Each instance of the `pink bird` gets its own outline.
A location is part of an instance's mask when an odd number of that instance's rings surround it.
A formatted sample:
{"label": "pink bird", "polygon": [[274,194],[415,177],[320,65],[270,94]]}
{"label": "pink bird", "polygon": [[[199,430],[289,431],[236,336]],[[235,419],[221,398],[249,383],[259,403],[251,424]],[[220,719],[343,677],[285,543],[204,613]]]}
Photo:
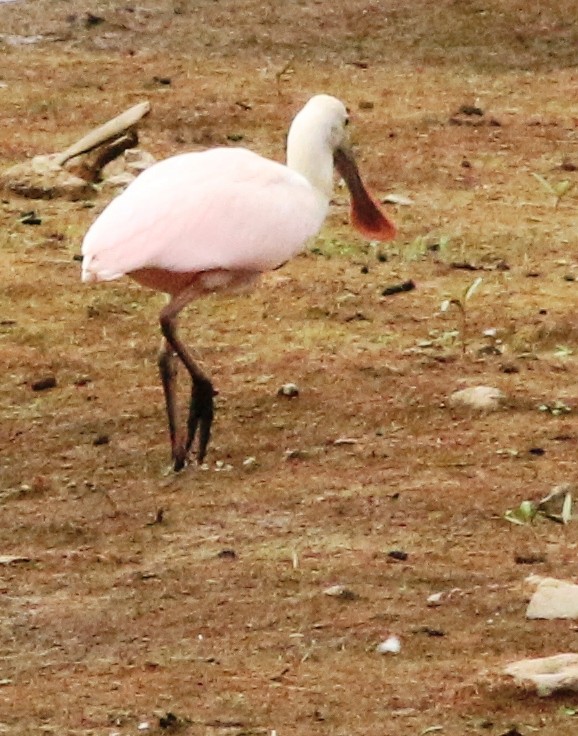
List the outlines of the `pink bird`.
{"label": "pink bird", "polygon": [[[82,281],[86,282],[114,280],[126,274],[142,285],[168,293],[170,300],[160,313],[160,326],[164,340],[158,362],[165,397],[174,471],[184,468],[198,429],[197,462],[205,458],[213,420],[213,384],[176,333],[177,316],[192,300],[207,294],[232,290],[254,283],[263,272],[276,269],[295,256],[320,229],[327,214],[332,193],[334,164],[351,192],[352,223],[369,239],[389,240],[396,236],[395,226],[368,195],[347,142],[348,111],[342,102],[332,96],[318,95],[310,99],[293,120],[288,134],[286,166],[242,148],[219,148],[173,156],[148,168],[121,194],[109,204],[89,229],[83,241]],[[187,368],[192,384],[186,435],[183,439],[177,428],[175,385],[178,360]]]}

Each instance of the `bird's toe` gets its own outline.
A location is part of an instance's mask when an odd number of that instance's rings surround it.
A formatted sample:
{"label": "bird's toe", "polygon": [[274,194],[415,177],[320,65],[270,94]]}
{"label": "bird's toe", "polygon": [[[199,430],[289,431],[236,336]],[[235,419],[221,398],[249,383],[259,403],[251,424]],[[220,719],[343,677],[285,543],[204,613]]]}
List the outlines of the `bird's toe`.
{"label": "bird's toe", "polygon": [[178,449],[180,450],[173,452],[173,464],[174,472],[180,472],[186,466],[187,454],[183,448]]}

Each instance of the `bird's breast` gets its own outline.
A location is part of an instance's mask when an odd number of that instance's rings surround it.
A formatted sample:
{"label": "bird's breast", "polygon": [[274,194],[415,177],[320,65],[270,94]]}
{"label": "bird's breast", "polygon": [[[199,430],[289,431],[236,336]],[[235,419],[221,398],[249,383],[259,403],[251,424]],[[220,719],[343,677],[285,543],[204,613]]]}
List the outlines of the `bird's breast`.
{"label": "bird's breast", "polygon": [[167,293],[174,296],[189,288],[197,291],[197,296],[220,292],[237,292],[251,288],[259,278],[261,272],[249,270],[238,270],[214,269],[198,272],[180,272],[162,268],[148,267],[130,272],[130,276],[143,286]]}

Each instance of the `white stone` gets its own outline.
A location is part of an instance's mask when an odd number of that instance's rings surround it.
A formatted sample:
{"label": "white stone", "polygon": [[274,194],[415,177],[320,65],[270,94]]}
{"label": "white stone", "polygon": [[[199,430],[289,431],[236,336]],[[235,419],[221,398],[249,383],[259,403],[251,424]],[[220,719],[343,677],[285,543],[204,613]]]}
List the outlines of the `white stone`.
{"label": "white stone", "polygon": [[43,155],[35,157],[30,161],[17,164],[0,173],[0,191],[10,192],[26,198],[37,199],[49,199],[62,198],[75,201],[89,197],[95,193],[95,189],[93,185],[61,167],[57,162],[55,155]]}
{"label": "white stone", "polygon": [[445,593],[441,592],[437,592],[432,594],[427,597],[427,604],[430,606],[435,606],[440,604]]}
{"label": "white stone", "polygon": [[450,406],[455,407],[461,406],[479,410],[490,411],[497,410],[505,402],[506,396],[500,389],[493,387],[480,385],[459,390],[450,395],[449,402]]}
{"label": "white stone", "polygon": [[410,198],[404,195],[392,193],[384,196],[381,201],[384,203],[406,206],[414,205],[414,201]]}
{"label": "white stone", "polygon": [[401,641],[397,636],[392,634],[388,638],[377,645],[376,651],[381,654],[398,654],[401,650]]}
{"label": "white stone", "polygon": [[517,684],[524,685],[529,682],[535,685],[539,695],[546,696],[557,690],[571,690],[578,691],[578,654],[568,653],[564,653],[553,656],[533,659],[526,659],[511,663],[504,668],[505,674],[512,676]]}
{"label": "white stone", "polygon": [[578,585],[570,582],[549,577],[544,577],[532,575],[526,579],[526,583],[535,588],[526,612],[526,619],[578,619]]}
{"label": "white stone", "polygon": [[32,561],[30,558],[25,556],[9,555],[0,555],[0,565],[9,565],[19,563],[24,563]]}
{"label": "white stone", "polygon": [[282,385],[279,389],[277,393],[280,396],[285,396],[291,398],[297,397],[299,394],[299,390],[298,386],[294,383],[287,383]]}
{"label": "white stone", "polygon": [[331,586],[327,588],[323,591],[324,595],[332,597],[340,598],[346,600],[353,600],[358,597],[352,590],[343,585],[337,584]]}

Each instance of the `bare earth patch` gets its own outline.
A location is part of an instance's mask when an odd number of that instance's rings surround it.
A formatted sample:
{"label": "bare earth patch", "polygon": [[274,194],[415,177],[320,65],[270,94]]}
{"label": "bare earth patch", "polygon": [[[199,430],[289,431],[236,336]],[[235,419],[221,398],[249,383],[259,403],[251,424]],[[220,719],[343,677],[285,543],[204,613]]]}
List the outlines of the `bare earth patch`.
{"label": "bare earth patch", "polygon": [[[329,221],[311,249],[269,276],[251,296],[198,302],[185,314],[181,328],[219,387],[218,412],[207,467],[171,474],[162,393],[157,374],[159,298],[126,280],[96,287],[81,286],[76,255],[87,227],[112,195],[104,191],[90,202],[36,201],[2,195],[0,243],[0,505],[0,733],[15,734],[319,734],[465,734],[569,736],[578,728],[576,692],[541,698],[500,674],[514,660],[577,651],[577,620],[525,620],[529,573],[577,581],[578,526],[539,518],[531,525],[510,524],[503,513],[575,479],[578,426],[576,293],[577,43],[574,2],[418,2],[193,2],[185,0],[128,3],[38,0],[0,4],[0,167],[63,149],[83,133],[138,101],[150,99],[153,111],[142,127],[141,145],[157,157],[217,145],[244,145],[282,161],[285,134],[292,116],[308,97],[323,90],[348,103],[362,170],[379,198],[393,194],[412,203],[387,205],[401,232],[393,244],[378,247],[358,239],[348,226],[346,193],[337,187]],[[479,385],[495,387],[506,396],[494,412],[450,405],[453,391]],[[391,634],[401,639],[399,655],[375,650]],[[417,288],[383,297],[383,290],[411,280]],[[277,394],[290,381],[300,389],[297,398]],[[480,275],[483,281],[468,300],[465,291]],[[325,594],[339,584],[348,594]]]}

